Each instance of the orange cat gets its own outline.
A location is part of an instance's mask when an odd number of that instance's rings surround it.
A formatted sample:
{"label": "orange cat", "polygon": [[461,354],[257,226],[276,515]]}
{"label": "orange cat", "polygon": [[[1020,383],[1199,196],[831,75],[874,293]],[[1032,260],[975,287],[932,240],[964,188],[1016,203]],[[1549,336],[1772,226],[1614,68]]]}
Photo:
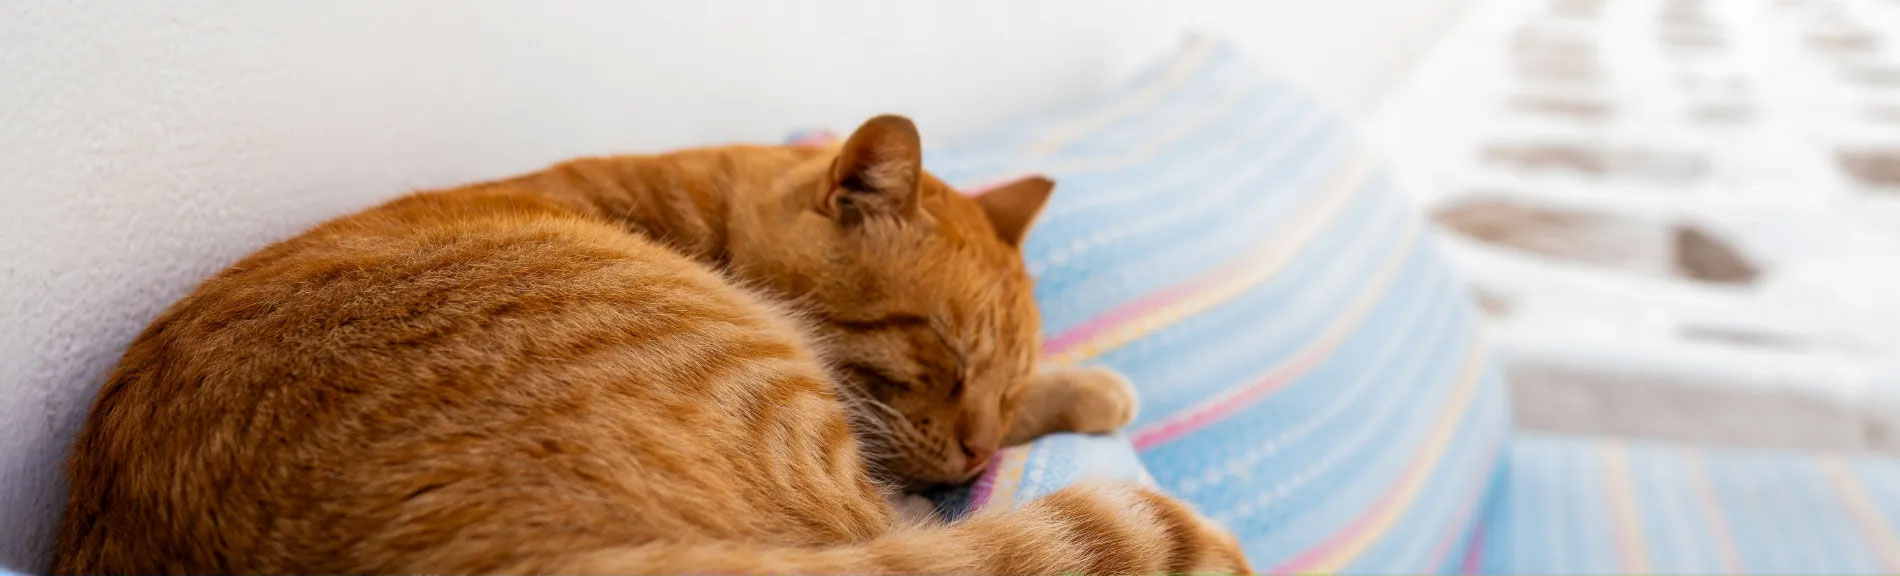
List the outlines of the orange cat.
{"label": "orange cat", "polygon": [[898,522],[877,469],[915,487],[968,480],[999,445],[1056,430],[1104,431],[1127,423],[1134,403],[1120,378],[1100,370],[1033,371],[1039,323],[1017,245],[1051,185],[1040,179],[965,198],[921,170],[918,135],[908,119],[872,118],[839,148],[736,147],[575,161],[520,178],[410,196],[329,223],[245,258],[167,310],[135,341],[103,387],[72,454],[70,497],[53,567],[58,573],[779,572],[830,573],[1137,573],[1247,570],[1233,538],[1174,499],[1140,487],[1100,485],[1067,489],[1013,512],[978,516],[946,527]]}

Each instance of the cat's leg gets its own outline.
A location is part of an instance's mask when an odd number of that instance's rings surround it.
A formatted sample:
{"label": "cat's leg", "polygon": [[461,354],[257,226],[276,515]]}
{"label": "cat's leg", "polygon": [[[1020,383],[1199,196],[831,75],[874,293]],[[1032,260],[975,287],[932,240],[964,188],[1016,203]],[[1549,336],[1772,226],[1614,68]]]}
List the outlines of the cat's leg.
{"label": "cat's leg", "polygon": [[727,542],[658,542],[579,555],[558,562],[513,566],[506,572],[554,572],[576,574],[641,573],[848,574],[1125,574],[1250,573],[1250,568],[1234,537],[1181,502],[1149,488],[1119,484],[1076,485],[1039,499],[1016,511],[982,514],[948,526],[903,528],[868,541],[831,547],[796,547]]}
{"label": "cat's leg", "polygon": [[1045,369],[1039,372],[1029,384],[1004,444],[1013,445],[1025,443],[1047,434],[1059,432],[1104,433],[1116,430],[1132,421],[1139,408],[1133,386],[1120,374],[1103,367]]}

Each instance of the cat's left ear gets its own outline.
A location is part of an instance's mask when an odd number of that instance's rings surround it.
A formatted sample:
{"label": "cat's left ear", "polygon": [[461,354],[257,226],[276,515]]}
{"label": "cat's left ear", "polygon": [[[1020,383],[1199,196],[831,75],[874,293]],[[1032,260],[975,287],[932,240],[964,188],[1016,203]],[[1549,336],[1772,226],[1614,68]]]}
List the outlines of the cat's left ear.
{"label": "cat's left ear", "polygon": [[975,198],[984,211],[1000,239],[1012,247],[1020,246],[1030,226],[1052,193],[1055,183],[1043,176],[1030,176],[977,193]]}
{"label": "cat's left ear", "polygon": [[821,196],[819,209],[842,224],[853,225],[867,217],[885,216],[908,217],[920,210],[918,199],[922,176],[920,137],[914,124],[908,118],[885,114],[868,120],[853,133],[842,147],[831,168],[828,186]]}

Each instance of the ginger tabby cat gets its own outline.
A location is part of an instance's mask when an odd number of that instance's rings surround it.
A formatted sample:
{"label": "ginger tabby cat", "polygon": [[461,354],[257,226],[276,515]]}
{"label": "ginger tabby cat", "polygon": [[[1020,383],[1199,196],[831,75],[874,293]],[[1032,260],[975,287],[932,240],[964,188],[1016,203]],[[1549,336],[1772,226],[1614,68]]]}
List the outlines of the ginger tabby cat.
{"label": "ginger tabby cat", "polygon": [[1035,371],[1038,319],[1018,246],[1052,184],[1037,178],[967,198],[922,171],[917,132],[907,119],[885,115],[868,121],[840,147],[741,146],[573,161],[513,179],[412,195],[328,223],[241,260],[171,307],[137,338],[99,393],[70,461],[71,493],[53,567],[58,573],[980,573],[991,574],[1243,572],[1248,568],[1232,537],[1185,505],[1147,488],[1104,484],[1072,487],[1008,513],[987,513],[946,526],[901,521],[887,499],[892,481],[921,487],[970,480],[998,446],[1057,430],[1108,431],[1131,419],[1134,399],[1119,376],[1097,369]]}

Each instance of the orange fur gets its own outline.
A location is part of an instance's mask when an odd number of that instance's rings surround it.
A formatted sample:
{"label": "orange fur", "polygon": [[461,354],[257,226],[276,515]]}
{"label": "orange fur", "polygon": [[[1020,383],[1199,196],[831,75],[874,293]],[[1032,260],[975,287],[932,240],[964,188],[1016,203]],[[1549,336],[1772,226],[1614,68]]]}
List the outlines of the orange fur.
{"label": "orange fur", "polygon": [[1128,422],[1134,402],[1119,377],[1097,370],[1033,372],[1039,327],[1017,244],[1050,184],[1033,179],[980,201],[956,194],[921,170],[915,130],[906,119],[879,116],[836,149],[740,146],[648,156],[582,159],[514,179],[413,195],[328,223],[241,260],[168,309],[133,343],[100,392],[70,460],[71,492],[53,566],[58,573],[154,572],[289,573],[494,572],[1129,573],[1247,569],[1231,538],[1178,502],[1142,488],[1074,487],[1014,512],[932,527],[904,527],[886,498],[888,481],[924,486],[968,480],[1000,443],[1058,430],[1103,431]]}

